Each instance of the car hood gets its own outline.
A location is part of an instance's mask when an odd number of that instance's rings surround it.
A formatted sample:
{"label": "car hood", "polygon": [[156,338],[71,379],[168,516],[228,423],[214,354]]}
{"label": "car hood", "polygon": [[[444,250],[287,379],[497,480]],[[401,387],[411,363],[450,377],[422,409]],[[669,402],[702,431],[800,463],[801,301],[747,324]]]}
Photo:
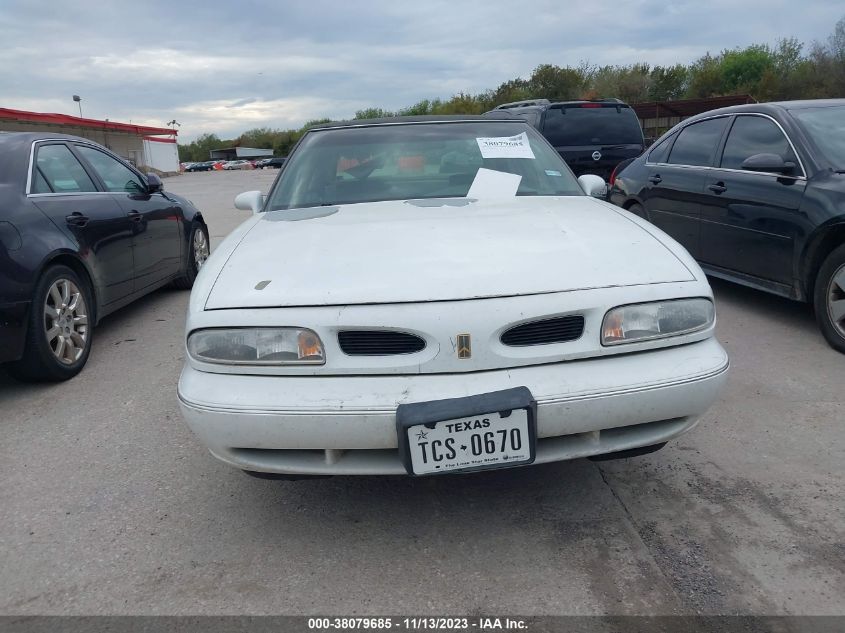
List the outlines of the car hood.
{"label": "car hood", "polygon": [[246,233],[220,269],[205,303],[205,309],[339,305],[456,300],[546,293],[595,288],[689,281],[696,278],[677,256],[654,235],[625,216],[627,212],[585,196],[564,197],[519,197],[506,200],[477,201],[464,198],[383,202],[266,212]]}

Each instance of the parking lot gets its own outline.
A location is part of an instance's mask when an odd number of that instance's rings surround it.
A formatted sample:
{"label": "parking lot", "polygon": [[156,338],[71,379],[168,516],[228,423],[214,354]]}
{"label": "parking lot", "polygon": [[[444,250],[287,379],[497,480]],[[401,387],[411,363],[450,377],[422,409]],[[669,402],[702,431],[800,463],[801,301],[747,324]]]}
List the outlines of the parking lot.
{"label": "parking lot", "polygon": [[[433,478],[340,478],[278,483],[250,478],[211,458],[179,417],[175,389],[183,358],[183,329],[188,292],[167,289],[157,292],[105,319],[95,333],[93,351],[83,374],[61,385],[23,385],[0,372],[0,508],[0,614],[398,614],[834,614],[840,613],[845,587],[845,505],[842,500],[845,457],[845,358],[823,342],[810,307],[715,280],[719,338],[733,360],[728,389],[695,429],[653,455],[599,464],[584,460],[464,476]],[[232,198],[242,190],[268,189],[277,171],[232,171],[186,174],[165,180],[166,188],[189,197],[204,212],[214,246],[249,213],[233,209]]]}

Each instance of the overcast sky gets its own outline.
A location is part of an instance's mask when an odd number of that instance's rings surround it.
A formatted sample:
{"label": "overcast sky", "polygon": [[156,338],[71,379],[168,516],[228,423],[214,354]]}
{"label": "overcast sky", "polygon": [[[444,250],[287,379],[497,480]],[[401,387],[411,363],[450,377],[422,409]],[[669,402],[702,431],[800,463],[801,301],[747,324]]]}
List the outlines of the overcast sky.
{"label": "overcast sky", "polygon": [[0,0],[0,107],[78,115],[72,94],[82,95],[83,116],[161,126],[174,118],[181,123],[180,138],[187,141],[206,131],[230,138],[258,126],[289,128],[320,117],[345,118],[368,106],[397,109],[425,98],[448,98],[458,91],[478,92],[518,76],[527,77],[538,64],[576,65],[585,60],[597,64],[627,64],[640,61],[656,64],[688,63],[705,53],[755,43],[775,43],[780,37],[793,36],[806,43],[826,39],[845,12],[841,4],[827,0],[804,0],[800,7],[792,0],[659,0],[508,1],[422,0],[335,0],[208,0],[198,3],[176,0],[40,2],[36,0]]}

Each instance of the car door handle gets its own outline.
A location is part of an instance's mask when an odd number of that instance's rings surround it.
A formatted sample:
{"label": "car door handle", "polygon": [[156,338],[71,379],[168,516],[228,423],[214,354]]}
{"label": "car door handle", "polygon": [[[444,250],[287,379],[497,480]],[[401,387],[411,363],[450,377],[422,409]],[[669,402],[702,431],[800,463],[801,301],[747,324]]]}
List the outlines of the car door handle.
{"label": "car door handle", "polygon": [[84,227],[89,221],[91,219],[80,212],[74,212],[66,216],[66,221],[70,226]]}
{"label": "car door handle", "polygon": [[654,184],[658,184],[663,181],[660,175],[653,175],[648,178],[649,181]]}
{"label": "car door handle", "polygon": [[143,218],[142,214],[140,212],[136,211],[132,211],[128,213],[128,216],[132,221],[136,222],[140,222]]}
{"label": "car door handle", "polygon": [[721,182],[710,184],[707,188],[717,194],[721,194],[727,190],[727,187]]}

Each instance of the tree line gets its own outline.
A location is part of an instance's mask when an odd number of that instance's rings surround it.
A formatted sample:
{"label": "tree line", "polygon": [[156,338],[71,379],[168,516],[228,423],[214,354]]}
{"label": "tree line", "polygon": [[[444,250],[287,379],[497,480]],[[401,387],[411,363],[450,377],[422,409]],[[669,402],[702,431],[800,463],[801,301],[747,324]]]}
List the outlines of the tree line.
{"label": "tree line", "polygon": [[[708,53],[688,65],[654,66],[643,63],[599,66],[583,63],[575,67],[543,64],[534,69],[530,77],[511,79],[492,89],[476,94],[462,92],[447,99],[425,99],[394,112],[374,107],[355,112],[355,119],[416,115],[463,114],[481,114],[503,103],[535,98],[546,98],[552,101],[617,97],[628,103],[703,98],[734,94],[749,94],[759,101],[845,97],[845,16],[826,40],[806,46],[794,38],[783,38],[773,46],[756,44],[743,48],[727,49],[716,55]],[[275,156],[285,156],[309,127],[329,120],[311,120],[301,128],[284,130],[265,127],[248,130],[235,139],[224,140],[212,133],[203,134],[191,143],[179,146],[180,161],[208,160],[210,150],[238,145],[273,150]]]}

